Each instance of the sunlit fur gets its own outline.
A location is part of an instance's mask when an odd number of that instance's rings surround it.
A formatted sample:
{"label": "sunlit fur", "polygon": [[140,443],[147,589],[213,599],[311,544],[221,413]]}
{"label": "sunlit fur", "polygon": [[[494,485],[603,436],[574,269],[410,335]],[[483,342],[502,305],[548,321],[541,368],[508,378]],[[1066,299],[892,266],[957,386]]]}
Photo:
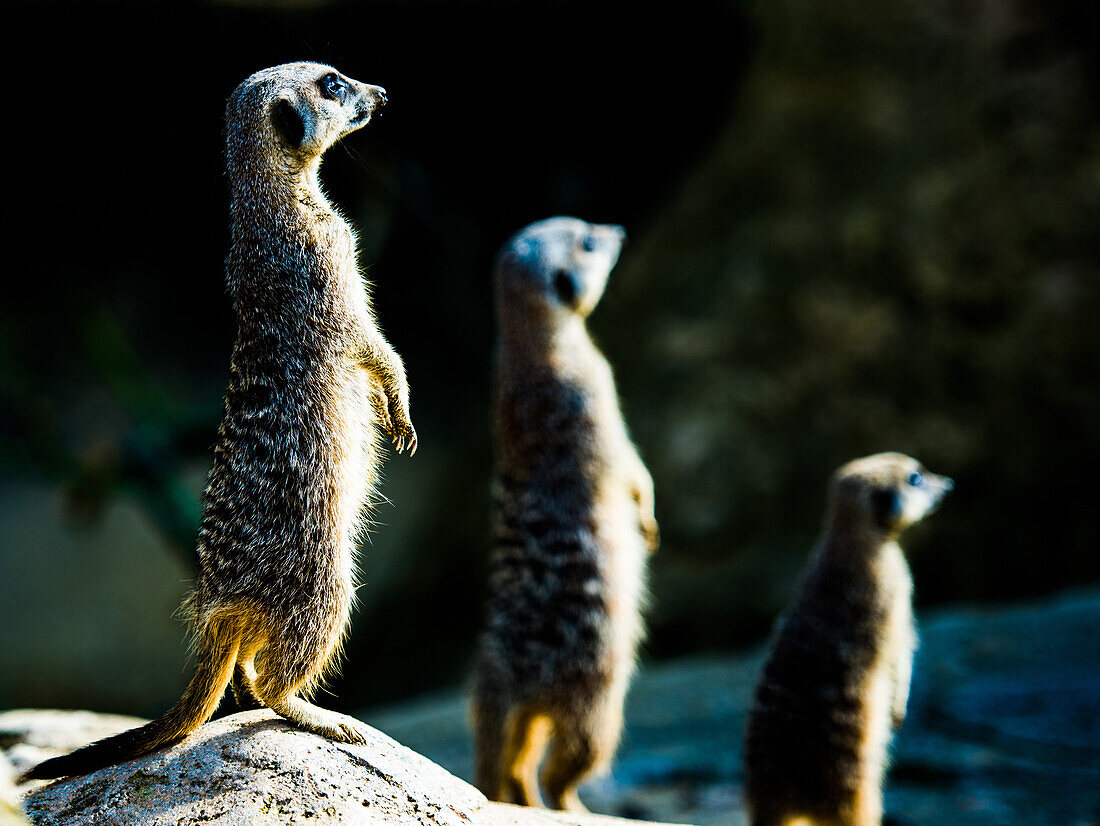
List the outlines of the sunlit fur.
{"label": "sunlit fur", "polygon": [[494,490],[495,547],[492,558],[487,627],[477,661],[473,710],[477,784],[489,798],[530,805],[540,804],[538,769],[548,737],[551,742],[541,777],[548,804],[555,808],[583,809],[575,789],[588,774],[607,768],[621,735],[623,702],[643,628],[640,617],[647,553],[657,545],[652,480],[629,437],[619,407],[610,365],[589,338],[584,321],[601,297],[609,273],[618,258],[623,236],[619,227],[590,225],[572,218],[554,218],[529,226],[508,242],[498,258],[495,273],[499,336],[496,357],[494,406],[496,459]]}
{"label": "sunlit fur", "polygon": [[322,194],[317,176],[322,153],[340,138],[365,124],[385,99],[383,90],[347,78],[346,100],[329,100],[320,93],[319,81],[334,68],[297,62],[258,72],[234,90],[226,110],[227,167],[232,189],[232,239],[226,278],[238,321],[223,418],[216,442],[197,547],[200,574],[181,610],[194,631],[196,674],[177,705],[156,721],[35,767],[27,776],[41,778],[80,774],[134,757],[179,740],[210,717],[232,678],[241,701],[266,705],[293,722],[339,741],[362,741],[362,723],[309,704],[305,699],[338,659],[354,596],[354,555],[363,515],[378,475],[382,429],[389,432],[398,448],[415,449],[416,439],[408,414],[408,389],[401,360],[379,333],[358,267],[353,232]]}
{"label": "sunlit fur", "polygon": [[853,461],[838,470],[833,479],[824,536],[805,575],[798,595],[778,627],[756,694],[745,743],[746,797],[754,826],[878,826],[882,818],[882,788],[893,727],[900,726],[905,716],[916,637],[911,610],[912,579],[897,539],[903,530],[933,510],[953,484],[950,479],[924,471],[915,459],[896,453],[884,453]]}

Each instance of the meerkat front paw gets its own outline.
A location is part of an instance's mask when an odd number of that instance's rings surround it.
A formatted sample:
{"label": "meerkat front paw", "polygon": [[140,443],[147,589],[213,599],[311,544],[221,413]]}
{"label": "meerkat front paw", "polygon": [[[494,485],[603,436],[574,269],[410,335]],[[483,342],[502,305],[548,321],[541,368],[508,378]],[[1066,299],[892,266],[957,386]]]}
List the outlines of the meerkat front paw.
{"label": "meerkat front paw", "polygon": [[403,401],[398,394],[389,394],[382,388],[376,385],[373,397],[373,406],[378,417],[379,426],[390,436],[398,453],[407,450],[411,456],[415,452],[417,445],[417,435],[409,417],[407,401]]}
{"label": "meerkat front paw", "polygon": [[891,714],[891,722],[894,730],[899,730],[904,724],[907,714],[906,702],[896,702]]}
{"label": "meerkat front paw", "polygon": [[649,517],[643,517],[640,522],[642,533],[647,543],[648,550],[652,555],[660,546],[660,533],[657,521],[651,516]]}
{"label": "meerkat front paw", "polygon": [[639,510],[639,525],[641,532],[645,539],[650,553],[656,552],[660,545],[660,536],[659,527],[654,514],[653,483],[646,472],[643,479],[631,485],[631,495]]}
{"label": "meerkat front paw", "polygon": [[410,456],[416,452],[417,444],[417,436],[409,415],[407,403],[390,396],[387,401],[384,423],[398,453],[407,451]]}

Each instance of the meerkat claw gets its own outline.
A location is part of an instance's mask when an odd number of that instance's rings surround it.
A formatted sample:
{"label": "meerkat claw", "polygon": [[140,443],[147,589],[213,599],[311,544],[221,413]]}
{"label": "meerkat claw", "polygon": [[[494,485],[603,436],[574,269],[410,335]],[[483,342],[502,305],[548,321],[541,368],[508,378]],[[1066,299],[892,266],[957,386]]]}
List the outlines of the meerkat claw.
{"label": "meerkat claw", "polygon": [[355,727],[351,725],[341,723],[339,729],[343,737],[343,741],[355,745],[362,745],[366,743],[366,739],[363,733]]}
{"label": "meerkat claw", "polygon": [[410,456],[415,453],[417,446],[417,437],[415,431],[410,427],[405,428],[395,428],[393,434],[393,439],[396,451],[400,453],[407,452]]}
{"label": "meerkat claw", "polygon": [[389,415],[383,424],[385,429],[389,433],[397,453],[407,452],[411,456],[417,449],[417,435],[407,416],[394,417]]}

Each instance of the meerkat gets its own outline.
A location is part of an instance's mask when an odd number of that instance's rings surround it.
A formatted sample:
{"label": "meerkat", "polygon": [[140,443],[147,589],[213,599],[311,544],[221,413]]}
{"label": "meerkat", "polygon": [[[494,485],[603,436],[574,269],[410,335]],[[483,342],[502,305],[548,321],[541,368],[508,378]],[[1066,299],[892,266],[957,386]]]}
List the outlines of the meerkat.
{"label": "meerkat", "polygon": [[342,137],[364,126],[386,101],[384,89],[352,80],[329,66],[303,62],[282,65],[253,74],[232,92],[226,113],[227,166],[231,187],[231,246],[226,265],[228,289],[239,321],[223,415],[216,442],[197,544],[199,574],[181,610],[194,631],[197,671],[178,703],[156,721],[38,765],[24,776],[28,779],[77,775],[131,759],[181,740],[213,715],[230,680],[249,704],[261,704],[301,727],[341,742],[364,742],[364,725],[352,718],[319,708],[306,700],[338,659],[354,596],[354,557],[364,509],[373,492],[381,457],[381,430],[390,434],[398,451],[416,449],[416,435],[409,416],[409,391],[401,359],[379,332],[357,263],[354,233],[321,192],[317,173],[324,152]]}
{"label": "meerkat", "polygon": [[600,299],[625,237],[622,228],[560,217],[532,224],[507,242],[494,265],[498,325],[494,407],[496,458],[493,499],[495,546],[491,561],[488,621],[477,658],[472,715],[475,732],[476,784],[490,799],[540,806],[538,767],[549,737],[549,748],[541,778],[550,807],[583,810],[576,787],[588,774],[607,768],[621,735],[624,699],[642,633],[641,606],[645,589],[646,556],[658,545],[652,480],[629,436],[620,409],[611,368],[589,336],[585,321]]}
{"label": "meerkat", "polygon": [[878,826],[882,818],[882,788],[892,730],[904,721],[917,638],[911,609],[912,578],[898,540],[902,531],[934,510],[954,485],[952,479],[930,473],[915,460],[899,453],[883,453],[859,459],[841,467],[833,477],[824,534],[794,601],[779,626],[756,691],[745,742],[746,796],[754,826]]}

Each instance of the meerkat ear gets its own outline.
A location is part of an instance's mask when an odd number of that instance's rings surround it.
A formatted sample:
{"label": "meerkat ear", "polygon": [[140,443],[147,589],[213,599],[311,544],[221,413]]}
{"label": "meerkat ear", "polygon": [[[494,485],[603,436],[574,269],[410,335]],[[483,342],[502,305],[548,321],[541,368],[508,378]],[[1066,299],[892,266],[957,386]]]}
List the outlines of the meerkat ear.
{"label": "meerkat ear", "polygon": [[871,493],[871,502],[874,519],[877,524],[883,527],[889,527],[898,521],[904,511],[904,503],[902,493],[891,487],[886,488],[876,488]]}
{"label": "meerkat ear", "polygon": [[291,99],[285,96],[280,96],[274,104],[271,115],[273,123],[279,133],[289,146],[296,149],[300,146],[305,136],[306,127],[304,119],[298,105]]}
{"label": "meerkat ear", "polygon": [[554,280],[553,287],[560,302],[567,307],[573,308],[578,302],[582,289],[582,276],[572,269],[559,269],[554,274]]}

